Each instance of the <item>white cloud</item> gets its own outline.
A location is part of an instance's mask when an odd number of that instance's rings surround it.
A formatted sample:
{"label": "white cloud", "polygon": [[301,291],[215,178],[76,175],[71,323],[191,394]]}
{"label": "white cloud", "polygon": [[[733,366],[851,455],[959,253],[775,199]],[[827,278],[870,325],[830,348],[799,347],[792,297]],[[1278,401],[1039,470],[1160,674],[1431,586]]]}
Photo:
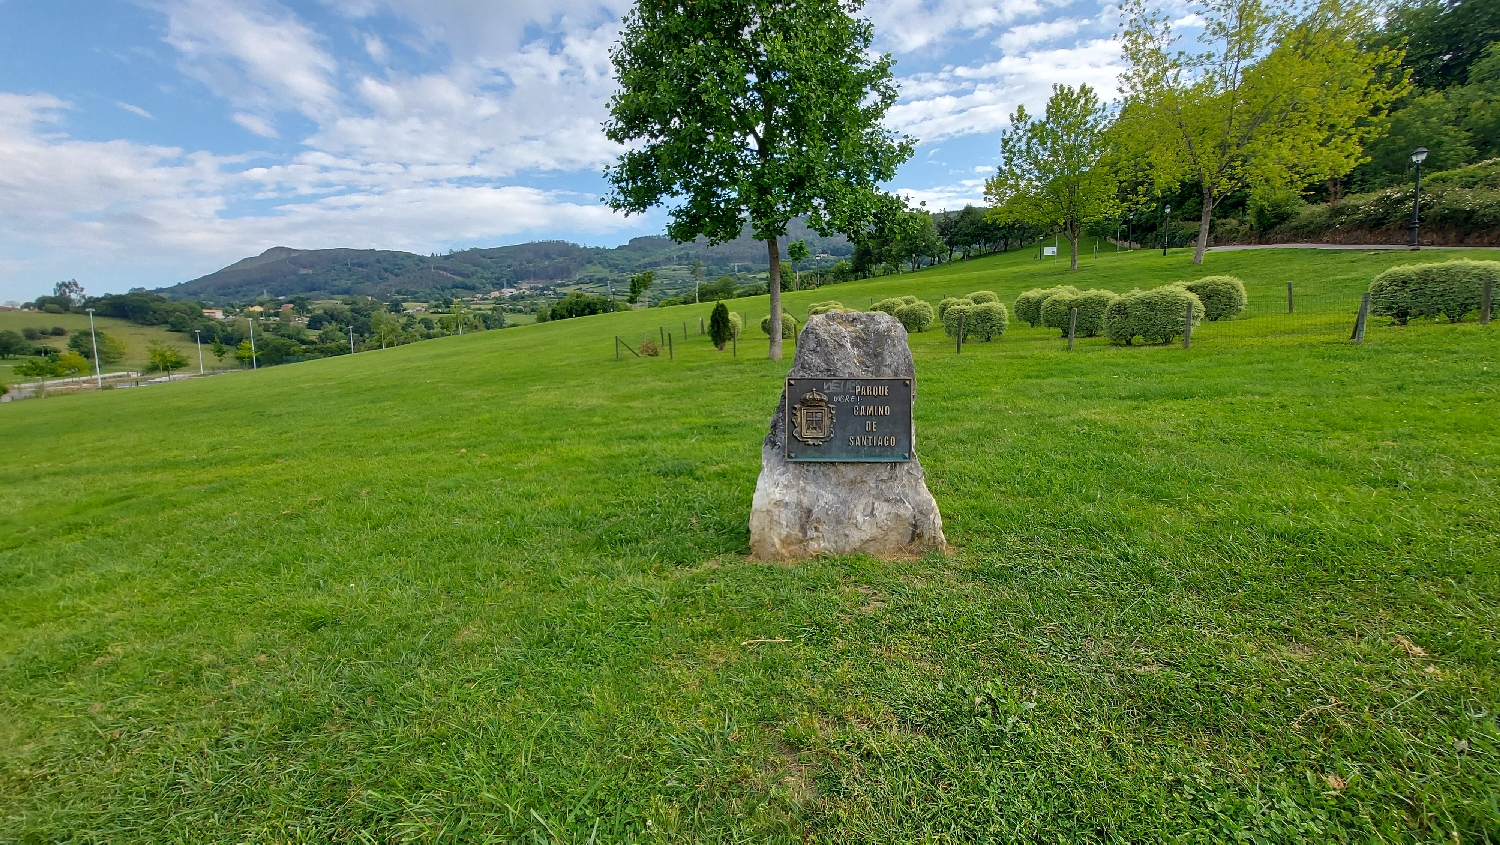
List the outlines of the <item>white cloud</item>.
{"label": "white cloud", "polygon": [[122,101],[117,101],[116,105],[120,108],[134,114],[147,119],[155,119],[153,115],[145,109]]}
{"label": "white cloud", "polygon": [[236,113],[231,117],[232,121],[253,134],[268,138],[277,138],[279,135],[272,124],[267,119],[247,113]]}
{"label": "white cloud", "polygon": [[367,53],[373,61],[383,64],[387,61],[388,55],[388,50],[383,40],[377,36],[371,35],[367,35],[364,40],[364,46]]}
{"label": "white cloud", "polygon": [[933,46],[957,31],[982,34],[1018,19],[1037,14],[1049,6],[1066,5],[1066,0],[875,0],[865,9],[880,39],[897,52],[910,52]]}
{"label": "white cloud", "polygon": [[25,96],[0,93],[0,153],[9,165],[0,169],[0,242],[7,244],[0,298],[29,298],[50,284],[47,279],[77,276],[93,291],[119,290],[132,285],[169,285],[212,270],[275,245],[315,248],[345,246],[408,249],[423,253],[470,243],[494,243],[564,230],[598,234],[639,229],[641,221],[627,221],[589,195],[514,185],[465,185],[439,178],[424,180],[325,156],[311,156],[296,166],[342,188],[323,198],[293,192],[271,197],[269,207],[247,215],[238,209],[283,180],[272,168],[247,167],[245,159],[123,141],[79,141],[58,130],[69,103],[48,95]]}
{"label": "white cloud", "polygon": [[280,5],[249,0],[177,0],[166,7],[168,26],[165,40],[181,54],[181,69],[244,112],[268,114],[291,109],[315,119],[333,112],[340,98],[335,78],[336,60],[319,46],[322,38]]}
{"label": "white cloud", "polygon": [[912,206],[924,201],[928,211],[958,210],[967,205],[984,206],[984,179],[965,179],[953,184],[920,188],[902,187],[895,190],[897,194],[908,199]]}
{"label": "white cloud", "polygon": [[1048,98],[1053,84],[1090,84],[1105,102],[1116,97],[1119,72],[1119,45],[1110,39],[1096,39],[1070,47],[1006,57],[980,65],[948,67],[936,72],[915,74],[902,82],[903,100],[891,109],[888,120],[896,128],[928,143],[952,137],[995,132],[1008,125],[1009,115],[1019,103],[1038,111]]}
{"label": "white cloud", "polygon": [[1048,43],[1064,37],[1075,35],[1084,25],[1090,22],[1086,19],[1082,20],[1065,18],[1060,20],[1038,22],[1010,28],[994,43],[1008,54],[1018,52],[1034,44]]}

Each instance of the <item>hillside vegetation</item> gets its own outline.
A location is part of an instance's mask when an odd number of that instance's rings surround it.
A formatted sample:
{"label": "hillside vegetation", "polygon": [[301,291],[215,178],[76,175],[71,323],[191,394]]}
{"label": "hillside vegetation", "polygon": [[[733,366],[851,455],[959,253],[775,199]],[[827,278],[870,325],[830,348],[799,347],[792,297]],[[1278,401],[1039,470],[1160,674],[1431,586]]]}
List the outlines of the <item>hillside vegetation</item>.
{"label": "hillside vegetation", "polygon": [[[747,235],[730,242],[710,247],[706,242],[678,244],[665,237],[638,237],[617,248],[585,247],[562,241],[546,241],[491,248],[477,248],[429,256],[390,250],[323,249],[310,251],[277,246],[203,277],[155,291],[175,299],[193,299],[216,304],[251,301],[263,295],[324,297],[352,295],[386,298],[396,295],[425,299],[468,295],[523,283],[550,285],[575,282],[603,288],[607,279],[620,288],[630,274],[650,268],[673,267],[671,291],[680,294],[694,259],[704,262],[707,277],[728,273],[739,264],[763,268],[768,262],[765,246]],[[797,237],[805,239],[814,254],[824,250],[847,255],[852,249],[842,237],[823,238],[795,221],[790,230]]]}
{"label": "hillside vegetation", "polygon": [[[1073,274],[1020,252],[785,297],[795,316],[833,295],[849,306],[910,294],[928,301],[989,289],[1009,305],[1022,290],[1066,283],[1121,292],[1216,272],[1244,278],[1252,304],[1277,302],[1289,280],[1336,303],[1287,336],[1269,322],[1203,323],[1190,350],[1082,341],[1071,355],[1056,331],[1014,321],[1002,340],[955,347],[937,329],[915,335],[918,448],[954,550],[916,560],[823,559],[782,566],[746,561],[747,517],[765,430],[789,362],[765,361],[763,334],[720,354],[694,330],[707,304],[591,316],[145,389],[59,397],[0,406],[8,453],[0,474],[0,837],[3,841],[521,841],[1479,841],[1500,839],[1500,552],[1500,366],[1494,326],[1372,323],[1365,346],[1347,342],[1357,296],[1381,269],[1442,254],[1251,251],[1213,255],[1198,269],[1185,253],[1106,255]],[[673,330],[675,357],[613,359],[615,336],[634,341]],[[734,301],[758,325],[765,297]]]}

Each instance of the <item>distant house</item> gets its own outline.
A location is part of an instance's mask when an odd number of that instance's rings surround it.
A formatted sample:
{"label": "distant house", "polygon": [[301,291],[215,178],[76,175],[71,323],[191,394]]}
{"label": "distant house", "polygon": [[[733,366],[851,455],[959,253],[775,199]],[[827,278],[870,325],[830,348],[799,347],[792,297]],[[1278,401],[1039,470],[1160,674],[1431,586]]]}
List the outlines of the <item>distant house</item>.
{"label": "distant house", "polygon": [[519,292],[517,288],[511,287],[508,287],[499,292],[499,294],[508,297],[516,295]]}
{"label": "distant house", "polygon": [[205,308],[202,309],[204,316],[214,319],[220,320],[224,320],[224,314],[222,309]]}

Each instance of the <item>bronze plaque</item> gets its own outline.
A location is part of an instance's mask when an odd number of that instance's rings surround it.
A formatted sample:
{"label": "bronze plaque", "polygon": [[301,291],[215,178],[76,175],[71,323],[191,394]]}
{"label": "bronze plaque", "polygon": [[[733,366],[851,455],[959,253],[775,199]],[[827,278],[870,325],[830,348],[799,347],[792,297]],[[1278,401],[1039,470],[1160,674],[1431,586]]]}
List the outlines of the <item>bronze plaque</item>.
{"label": "bronze plaque", "polygon": [[876,462],[903,462],[912,460],[913,427],[911,378],[788,378],[786,382],[785,457],[791,461]]}

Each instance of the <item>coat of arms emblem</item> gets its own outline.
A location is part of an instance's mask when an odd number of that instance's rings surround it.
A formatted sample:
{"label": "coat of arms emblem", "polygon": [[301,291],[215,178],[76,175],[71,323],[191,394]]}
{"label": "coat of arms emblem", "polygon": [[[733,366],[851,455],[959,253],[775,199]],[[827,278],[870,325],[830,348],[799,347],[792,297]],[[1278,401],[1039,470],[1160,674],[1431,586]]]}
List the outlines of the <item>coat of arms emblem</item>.
{"label": "coat of arms emblem", "polygon": [[815,390],[802,395],[800,402],[793,406],[793,434],[798,440],[811,446],[818,446],[833,437],[835,408],[828,403],[828,397]]}

